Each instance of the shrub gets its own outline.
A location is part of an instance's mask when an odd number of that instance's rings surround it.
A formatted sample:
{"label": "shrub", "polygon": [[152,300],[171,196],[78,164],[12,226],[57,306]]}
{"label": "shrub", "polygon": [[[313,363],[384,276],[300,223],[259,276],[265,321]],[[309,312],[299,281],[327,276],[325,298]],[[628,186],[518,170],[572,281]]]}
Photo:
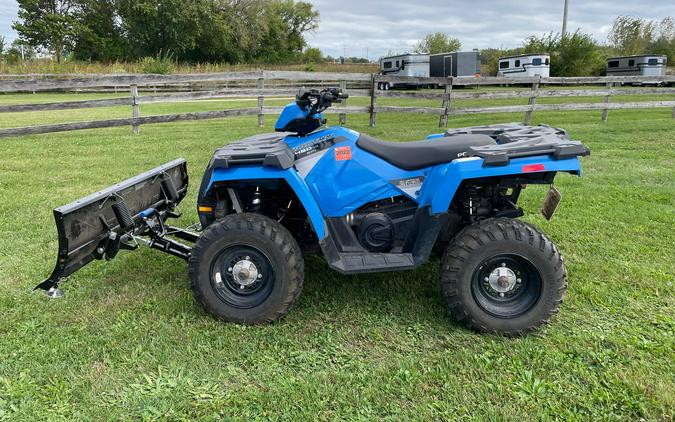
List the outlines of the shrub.
{"label": "shrub", "polygon": [[321,50],[319,48],[311,47],[305,50],[303,59],[305,63],[321,63],[323,62],[323,58]]}
{"label": "shrub", "polygon": [[173,72],[175,69],[175,65],[172,53],[167,51],[164,55],[161,50],[155,57],[145,57],[140,60],[139,64],[142,72],[152,74],[167,74]]}

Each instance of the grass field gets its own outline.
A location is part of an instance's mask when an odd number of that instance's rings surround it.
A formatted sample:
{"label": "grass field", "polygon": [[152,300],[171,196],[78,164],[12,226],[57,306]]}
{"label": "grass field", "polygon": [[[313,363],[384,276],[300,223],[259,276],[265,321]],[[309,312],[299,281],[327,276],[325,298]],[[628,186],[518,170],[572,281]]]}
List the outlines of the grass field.
{"label": "grass field", "polygon": [[[207,316],[190,296],[184,262],[150,250],[124,253],[110,263],[95,262],[63,283],[67,296],[55,302],[29,290],[53,268],[57,244],[51,209],[179,156],[188,158],[192,190],[181,206],[184,226],[196,222],[194,203],[199,178],[214,149],[230,141],[268,129],[257,129],[255,116],[240,118],[142,127],[140,136],[132,136],[130,127],[3,139],[0,175],[0,420],[234,419],[313,420],[357,419],[366,420],[518,420],[555,419],[578,420],[673,420],[675,412],[675,124],[669,109],[629,111],[611,111],[608,123],[600,124],[599,112],[535,113],[535,122],[564,127],[590,147],[593,155],[583,159],[583,178],[561,175],[556,182],[565,199],[550,223],[536,213],[546,187],[532,187],[524,190],[525,219],[540,226],[561,247],[570,275],[569,291],[559,315],[542,331],[516,340],[474,333],[453,322],[444,311],[438,284],[437,259],[414,272],[345,276],[330,271],[320,257],[307,257],[305,287],[297,307],[279,324],[251,327],[222,324]],[[366,115],[348,117],[348,126],[379,137],[400,140],[419,139],[438,129],[435,116],[380,114],[377,128],[368,128]],[[104,109],[0,115],[0,127],[129,116],[129,107]],[[242,106],[240,102],[143,105],[143,115]],[[522,114],[451,117],[450,127],[522,120]],[[43,96],[0,96],[0,103],[86,98],[52,94]]]}

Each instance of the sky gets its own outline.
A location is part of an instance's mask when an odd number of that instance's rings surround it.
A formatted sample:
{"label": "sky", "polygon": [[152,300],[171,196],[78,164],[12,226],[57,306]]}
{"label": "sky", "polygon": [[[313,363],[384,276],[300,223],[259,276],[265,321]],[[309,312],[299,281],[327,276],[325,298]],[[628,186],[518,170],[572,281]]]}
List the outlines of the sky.
{"label": "sky", "polygon": [[[344,55],[376,59],[390,52],[399,53],[410,51],[415,42],[431,32],[442,32],[460,39],[464,50],[478,49],[490,47],[512,48],[521,46],[523,39],[532,34],[541,35],[551,31],[559,32],[561,28],[564,0],[390,0],[386,1],[350,0],[309,0],[320,13],[319,30],[306,36],[309,45],[321,48],[324,53],[336,57]],[[675,16],[675,0],[570,0],[568,26],[571,31],[579,29],[583,32],[592,34],[598,41],[605,42],[613,20],[617,15],[627,15],[659,20],[667,16]],[[16,36],[10,25],[16,19],[17,5],[16,0],[0,0],[0,34],[10,43]]]}

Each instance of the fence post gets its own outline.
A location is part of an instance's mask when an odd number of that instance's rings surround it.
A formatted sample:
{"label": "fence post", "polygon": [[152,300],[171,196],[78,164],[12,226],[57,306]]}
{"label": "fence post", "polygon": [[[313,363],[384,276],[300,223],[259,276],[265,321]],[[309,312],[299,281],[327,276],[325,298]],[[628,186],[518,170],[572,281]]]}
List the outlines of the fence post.
{"label": "fence post", "polygon": [[[140,117],[140,107],[138,101],[138,86],[135,84],[130,84],[130,88],[132,100],[132,118],[136,118]],[[132,130],[134,134],[139,134],[140,130],[140,126],[137,124],[132,125]]]}
{"label": "fence post", "polygon": [[[339,119],[339,125],[345,125],[346,123],[346,113],[339,113],[338,117]],[[347,86],[347,82],[345,81],[341,81],[340,84],[340,88],[342,91],[346,91]],[[340,107],[346,107],[347,105],[347,99],[343,99]]]}
{"label": "fence post", "polygon": [[450,109],[451,103],[451,97],[453,85],[453,76],[448,76],[445,86],[443,99],[441,108],[444,108],[444,113],[440,116],[439,123],[439,127],[447,127],[448,118],[448,114]]}
{"label": "fence post", "polygon": [[369,127],[375,127],[376,121],[377,113],[375,109],[377,104],[376,75],[372,73],[371,78],[371,97],[370,114],[370,118]]}
{"label": "fence post", "polygon": [[539,91],[539,87],[541,79],[540,75],[539,78],[532,84],[531,93],[529,98],[528,103],[531,107],[526,113],[525,118],[525,125],[531,125],[532,117],[536,103]]}
{"label": "fence post", "polygon": [[[606,82],[606,87],[608,91],[608,96],[607,94],[604,98],[604,103],[607,104],[610,102],[610,98],[612,94],[612,89],[613,83],[611,82]],[[602,123],[606,123],[608,119],[608,114],[609,110],[608,108],[604,108],[602,114]]]}
{"label": "fence post", "polygon": [[[257,105],[259,110],[258,117],[258,127],[264,127],[265,119],[263,107],[264,107],[264,94],[261,92],[257,98]],[[258,77],[256,87],[261,90],[264,89],[264,77],[259,79]]]}

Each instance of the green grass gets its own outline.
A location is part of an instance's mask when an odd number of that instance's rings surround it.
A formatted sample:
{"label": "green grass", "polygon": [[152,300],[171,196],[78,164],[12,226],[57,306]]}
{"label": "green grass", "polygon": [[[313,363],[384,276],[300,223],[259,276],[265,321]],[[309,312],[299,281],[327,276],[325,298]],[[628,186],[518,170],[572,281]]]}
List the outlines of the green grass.
{"label": "green grass", "polygon": [[[557,182],[564,199],[554,219],[548,223],[536,213],[546,187],[529,187],[524,193],[525,219],[540,226],[560,247],[568,265],[570,288],[560,314],[542,331],[516,340],[472,333],[454,322],[445,314],[438,286],[438,260],[433,260],[416,271],[345,277],[329,270],[320,257],[307,258],[305,289],[296,308],[279,324],[251,327],[223,324],[207,316],[190,296],[184,262],[150,250],[122,254],[112,262],[94,262],[64,282],[65,298],[55,302],[29,290],[51,272],[57,245],[51,209],[181,155],[188,159],[192,190],[181,206],[184,226],[196,221],[194,202],[200,176],[215,147],[271,127],[257,129],[255,117],[145,126],[137,137],[120,128],[2,139],[0,172],[0,420],[222,419],[329,420],[341,419],[388,420],[491,419],[672,420],[675,412],[675,260],[675,121],[668,110],[611,110],[608,123],[600,124],[600,112],[534,113],[535,121],[563,127],[590,147],[593,155],[582,160],[583,178],[560,174]],[[410,141],[438,131],[436,116],[379,114],[377,128],[367,127],[367,116],[348,116],[349,127],[385,138]],[[128,107],[52,113],[0,114],[0,127],[130,115]],[[451,117],[450,127],[522,120],[522,113]],[[225,106],[221,102],[143,105],[143,115]],[[0,96],[0,103],[29,101],[34,96]],[[74,97],[54,94],[45,101]]]}

